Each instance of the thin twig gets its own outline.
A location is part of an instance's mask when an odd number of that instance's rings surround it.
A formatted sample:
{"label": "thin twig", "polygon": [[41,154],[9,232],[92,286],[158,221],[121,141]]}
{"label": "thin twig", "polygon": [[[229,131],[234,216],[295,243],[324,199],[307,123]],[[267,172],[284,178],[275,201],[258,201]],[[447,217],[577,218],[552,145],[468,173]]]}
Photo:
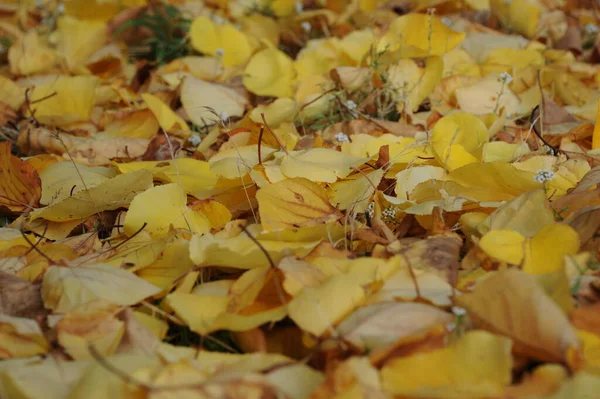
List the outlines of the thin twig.
{"label": "thin twig", "polygon": [[287,150],[275,133],[270,127],[267,122],[265,118],[264,113],[261,113],[261,117],[263,121],[264,125],[267,129],[273,136],[282,150],[287,154],[289,155],[288,151]]}
{"label": "thin twig", "polygon": [[260,242],[249,233],[245,226],[241,225],[240,226],[240,227],[252,241],[256,244],[266,257],[267,258],[271,268],[276,268],[276,266],[273,260],[268,252]]}

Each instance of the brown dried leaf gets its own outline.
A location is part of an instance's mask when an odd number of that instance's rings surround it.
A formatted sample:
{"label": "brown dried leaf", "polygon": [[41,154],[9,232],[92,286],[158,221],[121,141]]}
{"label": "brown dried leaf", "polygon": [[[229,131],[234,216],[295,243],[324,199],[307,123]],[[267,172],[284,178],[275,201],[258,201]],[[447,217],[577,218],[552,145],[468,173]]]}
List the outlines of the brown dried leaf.
{"label": "brown dried leaf", "polygon": [[35,284],[4,272],[0,272],[0,308],[0,314],[18,317],[29,318],[33,318],[46,313],[42,301],[40,289],[40,284]]}
{"label": "brown dried leaf", "polygon": [[6,207],[12,213],[19,213],[28,211],[39,206],[39,202],[41,197],[41,182],[38,174],[34,167],[28,163],[11,154],[11,143],[6,141],[0,143],[0,207]]}

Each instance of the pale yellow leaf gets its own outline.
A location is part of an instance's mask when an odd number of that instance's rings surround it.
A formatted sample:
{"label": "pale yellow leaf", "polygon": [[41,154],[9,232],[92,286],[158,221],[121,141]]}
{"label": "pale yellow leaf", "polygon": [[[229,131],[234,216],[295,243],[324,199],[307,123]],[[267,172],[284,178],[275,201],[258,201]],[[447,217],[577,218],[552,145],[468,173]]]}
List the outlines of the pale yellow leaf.
{"label": "pale yellow leaf", "polygon": [[144,281],[130,272],[104,264],[90,264],[76,267],[68,267],[50,266],[45,272],[42,285],[42,296],[45,306],[57,313],[67,312],[78,306],[89,302],[95,299],[104,299],[118,305],[132,305],[142,300],[158,293],[160,289]]}

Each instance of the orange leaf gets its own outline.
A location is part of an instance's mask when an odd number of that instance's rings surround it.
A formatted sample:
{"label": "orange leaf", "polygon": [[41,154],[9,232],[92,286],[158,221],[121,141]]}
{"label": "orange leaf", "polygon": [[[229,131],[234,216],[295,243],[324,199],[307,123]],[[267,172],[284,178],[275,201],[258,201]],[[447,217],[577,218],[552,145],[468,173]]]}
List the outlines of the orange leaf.
{"label": "orange leaf", "polygon": [[30,210],[39,206],[39,202],[41,195],[41,180],[35,168],[30,164],[11,154],[11,143],[7,141],[0,143],[0,206],[6,207],[12,213],[21,213]]}

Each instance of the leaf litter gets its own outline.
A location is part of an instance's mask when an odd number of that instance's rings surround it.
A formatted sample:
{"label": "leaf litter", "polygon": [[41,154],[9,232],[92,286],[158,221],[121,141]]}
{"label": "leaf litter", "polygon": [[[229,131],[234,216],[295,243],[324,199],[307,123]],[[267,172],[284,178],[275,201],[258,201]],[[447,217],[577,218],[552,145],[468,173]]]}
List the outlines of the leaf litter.
{"label": "leaf litter", "polygon": [[455,1],[311,0],[150,1],[140,0],[7,0],[0,7],[0,398],[158,398],[179,396],[193,398],[273,397],[300,398],[596,398],[600,387],[600,219],[598,195],[600,180],[600,18],[594,1],[484,0]]}

